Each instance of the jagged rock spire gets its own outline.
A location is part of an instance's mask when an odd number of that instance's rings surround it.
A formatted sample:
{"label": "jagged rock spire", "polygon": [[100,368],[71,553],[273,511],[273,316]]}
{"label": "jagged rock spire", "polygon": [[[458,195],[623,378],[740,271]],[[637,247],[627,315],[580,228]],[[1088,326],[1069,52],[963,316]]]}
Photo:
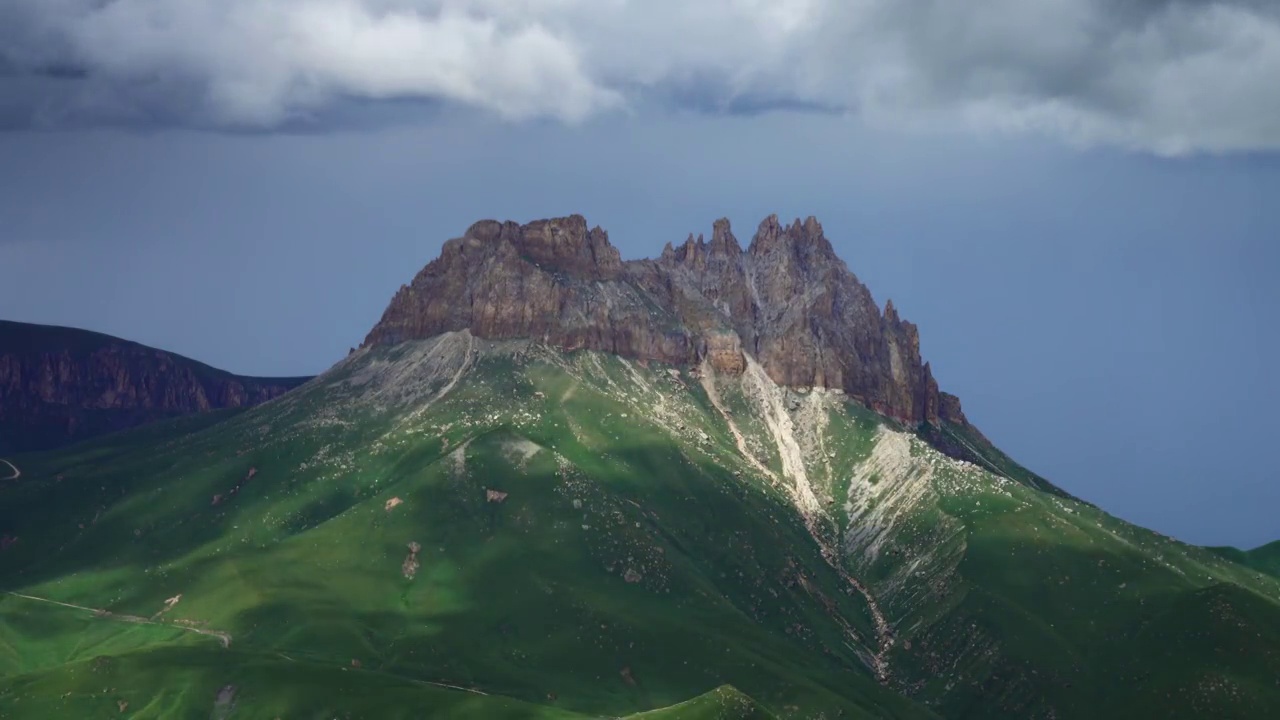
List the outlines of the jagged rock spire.
{"label": "jagged rock spire", "polygon": [[440,254],[397,294],[363,345],[384,345],[465,328],[481,338],[530,338],[570,350],[586,348],[687,366],[708,358],[720,372],[741,372],[750,353],[776,382],[790,386],[838,388],[881,413],[911,422],[935,421],[948,415],[963,419],[957,399],[941,395],[928,365],[921,360],[917,326],[902,320],[891,300],[881,312],[868,291],[836,255],[819,222],[812,216],[784,226],[775,214],[763,219],[745,252],[724,217],[713,223],[710,242],[691,234],[679,247],[667,242],[659,259],[623,262],[602,228],[589,229],[581,214],[523,224],[486,220],[473,224],[462,237],[446,242]]}

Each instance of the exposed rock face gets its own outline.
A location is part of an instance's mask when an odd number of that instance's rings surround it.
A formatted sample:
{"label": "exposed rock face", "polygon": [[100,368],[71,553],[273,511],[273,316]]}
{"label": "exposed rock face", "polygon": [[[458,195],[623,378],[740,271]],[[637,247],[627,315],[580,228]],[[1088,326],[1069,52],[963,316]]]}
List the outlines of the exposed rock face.
{"label": "exposed rock face", "polygon": [[710,242],[691,236],[678,247],[668,244],[658,259],[622,262],[603,229],[589,229],[582,215],[523,224],[482,220],[444,246],[440,255],[399,291],[363,345],[386,345],[463,329],[483,338],[531,338],[569,350],[587,348],[639,359],[691,366],[706,359],[720,372],[741,373],[745,367],[744,353],[752,354],[775,382],[789,386],[838,388],[880,413],[909,422],[965,421],[957,398],[940,392],[927,364],[921,360],[917,327],[901,318],[890,301],[881,312],[868,291],[838,257],[814,217],[784,227],[774,215],[763,221],[745,251],[724,219],[715,222]]}
{"label": "exposed rock face", "polygon": [[0,450],[7,453],[47,449],[162,418],[223,408],[249,406],[267,401],[305,382],[309,378],[257,378],[237,376],[202,364],[188,358],[105,335],[75,329],[0,321]]}
{"label": "exposed rock face", "polygon": [[582,216],[520,224],[483,221],[472,226],[463,237],[446,242],[439,256],[396,294],[380,322],[366,338],[364,345],[389,344],[469,328],[475,336],[486,338],[533,338],[568,349],[590,348],[645,359],[695,358],[691,338],[675,315],[653,305],[652,298],[628,279],[625,266],[601,229],[588,230]]}

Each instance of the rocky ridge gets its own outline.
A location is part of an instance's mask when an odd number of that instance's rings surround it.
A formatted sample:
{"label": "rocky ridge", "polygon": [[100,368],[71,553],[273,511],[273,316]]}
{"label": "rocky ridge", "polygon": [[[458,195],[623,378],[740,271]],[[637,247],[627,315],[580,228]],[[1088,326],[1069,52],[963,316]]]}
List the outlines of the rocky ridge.
{"label": "rocky ridge", "polygon": [[0,321],[0,451],[15,452],[43,450],[159,419],[217,409],[252,406],[270,400],[305,382],[308,378],[259,378],[238,376],[168,352],[105,335],[77,329]]}
{"label": "rocky ridge", "polygon": [[957,397],[941,392],[920,352],[918,327],[902,319],[890,300],[881,311],[868,290],[836,255],[816,218],[783,225],[774,214],[763,221],[745,250],[724,218],[715,222],[710,240],[691,236],[679,246],[668,244],[658,258],[623,262],[602,228],[590,228],[582,215],[523,223],[482,220],[442,246],[441,254],[398,291],[361,347],[388,345],[465,329],[485,339],[531,338],[565,350],[593,349],[639,360],[694,367],[706,359],[721,373],[742,374],[749,354],[779,386],[835,388],[882,414],[910,423],[966,422]]}

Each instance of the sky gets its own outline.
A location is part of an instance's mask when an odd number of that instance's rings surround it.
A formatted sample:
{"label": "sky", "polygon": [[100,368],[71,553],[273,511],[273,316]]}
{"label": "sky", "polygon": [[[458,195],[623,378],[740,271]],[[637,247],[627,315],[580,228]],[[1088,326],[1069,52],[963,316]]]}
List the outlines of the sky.
{"label": "sky", "polygon": [[478,218],[525,220],[579,213],[607,229],[625,258],[648,257],[727,216],[744,245],[765,216],[818,217],[837,251],[881,303],[888,299],[921,328],[922,350],[944,390],[960,395],[968,415],[996,444],[1030,468],[1116,515],[1190,542],[1251,547],[1280,537],[1280,473],[1271,458],[1280,390],[1269,364],[1280,352],[1280,83],[1280,7],[1255,0],[953,0],[699,0],[252,0],[11,0],[0,5],[0,318],[85,327],[164,348],[243,374],[290,375],[321,372],[361,341],[397,288]]}

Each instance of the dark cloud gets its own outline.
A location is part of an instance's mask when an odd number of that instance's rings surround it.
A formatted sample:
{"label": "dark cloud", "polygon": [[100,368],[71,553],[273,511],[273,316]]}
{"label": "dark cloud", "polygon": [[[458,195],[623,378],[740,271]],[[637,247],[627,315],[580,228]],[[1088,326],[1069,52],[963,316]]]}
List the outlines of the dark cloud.
{"label": "dark cloud", "polygon": [[[573,121],[650,100],[700,112],[750,114],[771,111],[854,112],[865,122],[879,126],[1048,133],[1080,144],[1107,143],[1172,155],[1192,151],[1275,150],[1280,143],[1280,6],[1257,0],[832,0],[347,0],[9,0],[0,11],[0,122],[9,127],[57,127],[105,124],[171,124],[223,129],[323,128],[333,116],[359,124],[357,106],[373,107],[394,101],[429,101],[476,107],[515,120],[542,117]],[[387,118],[386,105],[370,117]]]}
{"label": "dark cloud", "polygon": [[719,74],[696,74],[681,78],[671,78],[658,85],[648,87],[623,83],[612,85],[638,103],[653,105],[711,115],[755,116],[771,112],[798,112],[824,114],[839,114],[847,112],[849,108],[816,99],[803,99],[776,88],[765,86],[752,89],[732,89],[729,79]]}

